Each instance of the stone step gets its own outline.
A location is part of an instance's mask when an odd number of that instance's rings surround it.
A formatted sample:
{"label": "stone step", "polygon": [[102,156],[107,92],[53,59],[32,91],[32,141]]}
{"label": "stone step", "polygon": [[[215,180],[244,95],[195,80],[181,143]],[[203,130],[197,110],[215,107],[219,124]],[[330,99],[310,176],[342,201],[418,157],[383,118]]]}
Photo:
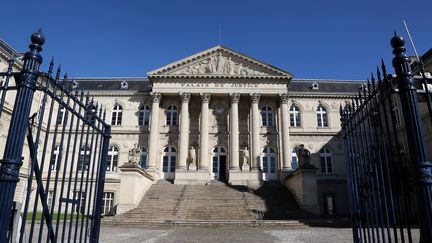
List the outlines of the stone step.
{"label": "stone step", "polygon": [[264,212],[264,217],[283,219],[284,217],[290,219],[300,215],[298,206],[293,197],[281,184],[276,183],[251,190],[243,186],[211,185],[175,185],[161,181],[151,187],[144,196],[138,207],[115,217],[104,218],[102,222],[113,224],[142,224],[147,225],[151,224],[170,225],[176,224],[185,225],[213,225],[220,226],[225,222],[234,222],[239,225],[255,225],[258,211]]}

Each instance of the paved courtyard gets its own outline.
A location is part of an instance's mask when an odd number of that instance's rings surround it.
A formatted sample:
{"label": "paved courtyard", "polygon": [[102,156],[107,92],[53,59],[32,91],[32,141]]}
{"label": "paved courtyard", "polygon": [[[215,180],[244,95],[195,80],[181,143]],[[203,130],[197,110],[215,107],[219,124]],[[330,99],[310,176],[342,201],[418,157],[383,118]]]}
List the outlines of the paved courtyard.
{"label": "paved courtyard", "polygon": [[252,243],[257,242],[261,243],[266,242],[295,242],[304,243],[309,242],[313,243],[340,242],[352,242],[352,233],[351,228],[325,228],[319,227],[297,228],[232,228],[224,227],[220,228],[200,227],[169,227],[139,228],[127,227],[101,226],[100,242],[123,242],[127,243],[144,242],[160,243],[179,242],[245,242]]}

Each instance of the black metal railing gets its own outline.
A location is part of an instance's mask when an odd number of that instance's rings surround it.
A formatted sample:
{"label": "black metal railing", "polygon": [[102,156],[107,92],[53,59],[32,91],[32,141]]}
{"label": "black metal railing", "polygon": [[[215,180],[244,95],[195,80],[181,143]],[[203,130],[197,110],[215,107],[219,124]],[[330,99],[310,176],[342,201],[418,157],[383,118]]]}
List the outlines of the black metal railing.
{"label": "black metal railing", "polygon": [[[9,128],[3,158],[0,163],[0,242],[54,242],[61,241],[98,242],[108,147],[110,136],[110,127],[105,121],[106,110],[76,85],[65,73],[62,78],[60,66],[53,76],[54,63],[52,59],[47,72],[38,71],[43,58],[40,54],[45,38],[40,31],[32,35],[30,49],[24,56],[22,66],[14,67],[15,59],[9,61],[7,71],[0,74],[3,79],[0,91],[0,116],[3,122],[11,121],[2,125]],[[13,201],[23,206],[15,211],[19,212],[18,218],[12,212]],[[11,223],[11,219],[20,223]],[[16,234],[15,240],[10,238]]]}
{"label": "black metal railing", "polygon": [[377,81],[373,75],[361,88],[355,98],[340,109],[349,184],[349,190],[354,242],[411,242],[415,241],[432,242],[432,165],[430,161],[432,144],[425,141],[426,134],[432,136],[431,121],[431,96],[427,86],[432,84],[432,79],[427,79],[423,72],[423,77],[415,78],[411,70],[411,63],[405,54],[404,41],[400,36],[395,35],[391,41],[395,56],[392,62],[397,75],[387,75],[386,68],[383,62],[381,70],[377,69]]}

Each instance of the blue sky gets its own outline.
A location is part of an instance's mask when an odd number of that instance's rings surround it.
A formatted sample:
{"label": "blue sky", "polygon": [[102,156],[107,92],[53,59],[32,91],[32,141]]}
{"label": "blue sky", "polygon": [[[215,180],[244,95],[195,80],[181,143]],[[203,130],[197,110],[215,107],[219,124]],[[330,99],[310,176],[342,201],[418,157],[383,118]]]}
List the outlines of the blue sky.
{"label": "blue sky", "polygon": [[[364,79],[374,70],[382,57],[390,67],[392,55],[389,41],[395,29],[405,35],[402,23],[403,18],[407,21],[419,53],[423,53],[432,47],[432,25],[430,19],[432,8],[432,0],[408,1],[404,0],[382,1],[374,0],[353,1],[265,0],[260,1],[252,0],[245,1],[225,0],[214,1],[194,0],[112,1],[108,0],[38,1],[9,0],[2,3],[2,16],[0,36],[19,51],[27,50],[30,34],[41,26],[47,39],[43,52],[45,68],[52,55],[65,68],[71,77],[143,77],[149,71],[219,44],[219,23],[222,27],[222,44],[230,48],[290,72],[297,78],[346,79]],[[413,54],[412,48],[407,46],[409,54]]]}

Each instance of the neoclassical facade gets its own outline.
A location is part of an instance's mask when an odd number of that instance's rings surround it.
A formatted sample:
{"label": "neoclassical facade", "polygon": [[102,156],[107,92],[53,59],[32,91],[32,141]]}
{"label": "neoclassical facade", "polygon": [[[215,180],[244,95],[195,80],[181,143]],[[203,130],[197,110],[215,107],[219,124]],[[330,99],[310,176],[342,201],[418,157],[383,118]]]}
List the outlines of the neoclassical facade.
{"label": "neoclassical facade", "polygon": [[[257,186],[266,181],[282,181],[296,194],[307,195],[314,194],[313,211],[324,211],[321,207],[328,196],[339,205],[339,213],[348,211],[344,155],[340,131],[339,106],[350,99],[360,86],[360,82],[324,80],[294,80],[292,74],[256,60],[222,46],[217,46],[207,50],[149,72],[146,78],[86,78],[76,79],[80,87],[91,92],[102,104],[111,109],[112,145],[109,158],[111,163],[108,167],[106,190],[114,193],[114,204],[118,204],[120,212],[136,206],[148,186],[139,187],[138,183],[152,184],[159,180],[167,180],[175,184],[203,184],[221,181],[229,184]],[[317,187],[303,193],[302,187],[287,179],[299,168],[294,147],[304,144],[311,154],[311,162],[317,169],[310,178]],[[128,179],[133,185],[123,186],[125,179],[134,169],[134,162],[142,169],[142,180]],[[139,160],[129,161],[130,150],[137,146],[140,153]],[[126,188],[130,192],[126,193],[121,188]]]}
{"label": "neoclassical facade", "polygon": [[[101,104],[107,108],[107,120],[112,126],[112,135],[108,156],[103,213],[109,212],[113,206],[117,206],[117,212],[121,213],[137,206],[145,193],[151,185],[163,180],[176,184],[192,184],[223,183],[256,187],[267,181],[279,181],[287,186],[304,209],[321,214],[348,214],[346,172],[342,139],[340,135],[340,124],[339,107],[354,96],[362,82],[357,81],[313,80],[294,79],[292,74],[222,46],[217,46],[147,73],[147,77],[137,78],[75,78],[76,82],[81,89],[86,90]],[[310,162],[316,169],[301,172],[298,168],[298,160],[294,148],[302,144],[310,153]],[[22,195],[25,181],[21,179],[16,195]],[[50,152],[58,157],[62,153],[55,144]],[[6,54],[0,63],[2,69],[6,68]],[[26,177],[27,164],[23,164],[22,178]],[[5,133],[2,132],[1,144],[5,141]],[[49,171],[51,164],[47,162],[45,170]],[[3,54],[9,51],[2,49]]]}

